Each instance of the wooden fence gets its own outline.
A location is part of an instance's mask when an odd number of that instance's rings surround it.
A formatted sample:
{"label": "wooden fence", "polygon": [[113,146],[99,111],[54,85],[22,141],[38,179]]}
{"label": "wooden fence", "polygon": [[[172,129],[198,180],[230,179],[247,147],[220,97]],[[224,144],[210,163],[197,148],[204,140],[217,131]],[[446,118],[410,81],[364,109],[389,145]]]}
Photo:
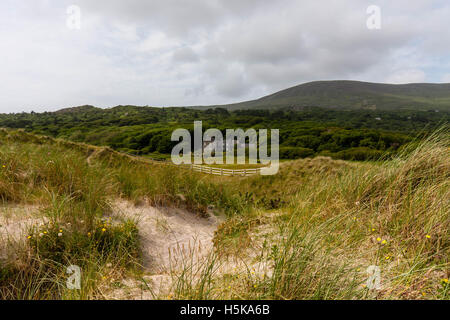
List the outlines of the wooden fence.
{"label": "wooden fence", "polygon": [[261,173],[260,172],[260,168],[255,168],[235,169],[231,169],[212,167],[207,166],[203,165],[190,165],[191,169],[197,172],[205,173],[214,175],[227,176],[248,176]]}
{"label": "wooden fence", "polygon": [[170,165],[187,167],[196,172],[214,175],[227,176],[249,176],[259,174],[262,168],[252,168],[236,169],[232,169],[213,167],[205,165],[185,164],[180,165],[176,165],[171,161],[163,159],[159,159],[148,157],[144,157],[138,156],[131,154],[125,153],[130,156],[165,164]]}

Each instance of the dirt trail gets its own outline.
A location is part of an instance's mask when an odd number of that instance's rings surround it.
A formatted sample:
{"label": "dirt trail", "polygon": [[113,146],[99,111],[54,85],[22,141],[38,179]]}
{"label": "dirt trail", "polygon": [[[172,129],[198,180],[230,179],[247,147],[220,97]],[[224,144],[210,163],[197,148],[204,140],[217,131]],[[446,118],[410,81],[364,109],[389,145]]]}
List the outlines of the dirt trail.
{"label": "dirt trail", "polygon": [[[216,229],[220,221],[215,216],[205,219],[185,210],[173,208],[159,208],[148,206],[141,206],[137,207],[127,201],[121,201],[114,204],[115,217],[131,218],[137,220],[141,240],[143,255],[143,264],[146,275],[143,279],[152,289],[157,297],[169,293],[172,282],[171,273],[180,270],[188,258],[190,262],[201,263],[211,251],[213,246],[212,241]],[[150,292],[141,291],[142,282],[128,279],[122,282],[125,288],[114,290],[113,298],[149,299],[154,298]]]}
{"label": "dirt trail", "polygon": [[[173,208],[157,208],[149,206],[137,207],[128,202],[122,201],[114,203],[116,217],[130,218],[137,219],[143,253],[143,264],[146,271],[142,279],[128,278],[122,281],[120,288],[105,290],[105,299],[153,299],[158,298],[167,299],[173,291],[174,280],[186,266],[195,270],[201,269],[213,251],[213,240],[215,231],[223,220],[212,215],[206,219],[185,210]],[[253,242],[252,246],[240,254],[239,259],[221,259],[216,265],[214,273],[216,277],[228,274],[248,274],[261,277],[266,274],[271,275],[270,266],[265,262],[255,259],[262,250],[260,240]],[[260,236],[252,235],[258,238],[266,232],[260,231]]]}
{"label": "dirt trail", "polygon": [[212,248],[212,240],[216,229],[218,225],[218,219],[214,217],[207,219],[199,217],[192,213],[185,210],[173,208],[159,208],[147,206],[137,207],[127,202],[120,202],[116,204],[117,214],[129,218],[134,218],[138,220],[138,225],[141,239],[144,262],[144,266],[149,272],[158,273],[162,273],[167,272],[168,266],[174,263],[173,259],[175,255],[184,253],[193,252],[199,260]]}

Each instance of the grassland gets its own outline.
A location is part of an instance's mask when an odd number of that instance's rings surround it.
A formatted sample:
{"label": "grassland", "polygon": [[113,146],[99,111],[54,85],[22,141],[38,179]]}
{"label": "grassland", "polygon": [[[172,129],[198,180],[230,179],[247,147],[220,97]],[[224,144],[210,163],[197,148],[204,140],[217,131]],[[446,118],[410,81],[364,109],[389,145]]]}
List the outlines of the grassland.
{"label": "grassland", "polygon": [[318,81],[301,84],[272,94],[255,100],[220,106],[229,110],[256,109],[279,109],[285,107],[294,107],[317,106],[332,109],[337,109],[356,110],[360,109],[379,110],[396,110],[400,109],[419,110],[439,109],[448,111],[450,106],[450,84],[417,83],[396,85],[392,84],[362,82],[360,81],[348,81],[339,80],[335,81]]}
{"label": "grassland", "polygon": [[[204,175],[185,169],[122,154],[108,148],[96,147],[10,130],[0,130],[0,226],[0,299],[102,299],[117,298],[116,291],[131,281],[140,293],[126,298],[185,299],[448,299],[449,256],[450,136],[446,127],[424,140],[414,141],[390,160],[371,162],[352,162],[322,157],[283,162],[276,176],[224,177]],[[137,216],[115,214],[117,201],[125,202],[136,208],[166,208],[176,215],[179,209],[201,221],[214,218],[217,222],[207,250],[200,255],[195,248],[170,253],[169,260],[181,258],[181,265],[170,264],[158,274],[143,262],[152,235],[143,238],[143,225]],[[79,265],[83,271],[80,290],[70,290],[65,286],[67,265]],[[380,268],[381,284],[377,290],[367,286],[367,269],[372,265]],[[170,219],[164,217],[154,223],[163,234],[170,231]],[[157,275],[170,279],[161,290],[157,283],[144,280]],[[22,229],[17,227],[18,220],[27,222]]]}

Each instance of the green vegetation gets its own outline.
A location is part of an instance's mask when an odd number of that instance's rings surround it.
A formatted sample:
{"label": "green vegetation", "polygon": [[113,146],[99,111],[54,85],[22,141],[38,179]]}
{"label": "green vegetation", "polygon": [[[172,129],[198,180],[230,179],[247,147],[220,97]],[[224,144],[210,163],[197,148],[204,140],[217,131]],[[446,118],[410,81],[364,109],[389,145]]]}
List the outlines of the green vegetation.
{"label": "green vegetation", "polygon": [[[122,199],[140,206],[154,205],[185,208],[206,217],[210,208],[223,219],[213,238],[214,248],[204,260],[182,259],[182,268],[167,270],[173,281],[167,294],[155,294],[154,298],[198,299],[449,299],[449,252],[450,146],[448,126],[424,139],[413,141],[386,161],[368,162],[351,162],[320,157],[283,162],[276,176],[220,177],[196,173],[189,170],[118,153],[109,148],[103,148],[11,130],[0,130],[0,198],[3,203],[1,219],[10,206],[34,207],[33,223],[15,239],[2,239],[0,249],[0,299],[104,299],[119,279],[140,278],[143,274],[139,222],[127,216],[114,214],[113,202]],[[79,264],[83,270],[81,290],[68,290],[64,284],[67,278],[66,265]],[[382,283],[380,290],[372,290],[366,286],[366,269],[372,265],[380,266]],[[15,226],[7,219],[20,219],[13,216],[1,221],[2,227]],[[142,290],[156,291],[155,285],[150,283]]]}
{"label": "green vegetation", "polygon": [[108,146],[119,151],[140,155],[148,155],[154,158],[167,158],[176,142],[170,141],[171,133],[178,128],[186,128],[192,131],[194,120],[203,120],[203,129],[216,128],[224,131],[231,128],[280,129],[280,155],[282,159],[294,159],[324,155],[338,159],[355,160],[377,159],[383,154],[394,155],[402,145],[409,142],[418,135],[425,135],[448,121],[449,112],[419,111],[396,111],[384,112],[367,110],[349,111],[329,110],[318,108],[305,108],[299,111],[291,108],[273,111],[265,110],[241,110],[230,112],[220,108],[204,110],[197,110],[185,108],[160,108],[125,106],[120,106],[109,109],[101,109],[90,106],[66,109],[55,112],[8,114],[0,115],[0,127],[22,128],[29,132],[101,146]]}
{"label": "green vegetation", "polygon": [[[294,161],[283,165],[280,174],[272,177],[255,177],[245,181],[245,188],[256,192],[252,196],[253,200],[261,199],[262,194],[279,195],[285,201],[270,210],[259,205],[263,203],[256,201],[258,209],[231,217],[220,226],[214,239],[216,251],[206,263],[194,270],[199,276],[195,279],[180,277],[174,298],[185,299],[417,299],[449,299],[449,215],[450,177],[449,148],[450,144],[448,131],[443,131],[387,162],[358,164],[322,158]],[[381,271],[381,288],[374,290],[367,286],[368,266],[378,266]],[[224,264],[217,256],[241,266],[224,273],[219,272]]]}
{"label": "green vegetation", "polygon": [[390,84],[372,83],[356,81],[317,81],[303,84],[274,93],[256,100],[227,105],[219,106],[230,110],[253,109],[276,109],[287,107],[302,108],[306,106],[312,106],[321,107],[329,109],[352,110],[359,110],[361,109],[391,111],[404,109],[407,110],[433,110],[449,111],[450,107],[450,84],[438,84],[422,83],[395,85]]}
{"label": "green vegetation", "polygon": [[[105,277],[113,278],[122,277],[129,273],[140,273],[140,247],[136,222],[126,218],[111,218],[111,201],[120,197],[136,203],[144,201],[152,205],[182,206],[201,213],[206,211],[207,205],[213,203],[228,210],[241,211],[244,204],[228,190],[222,190],[221,185],[208,183],[191,171],[150,163],[117,153],[108,148],[100,148],[32,135],[19,131],[0,130],[0,200],[4,208],[14,205],[38,206],[33,226],[9,247],[6,261],[0,260],[0,299],[55,299],[68,298],[72,299],[101,298],[100,286]],[[65,268],[69,265],[77,265],[84,269],[82,283],[86,284],[79,291],[68,290],[65,285]],[[10,241],[7,232],[1,236],[2,246]],[[183,194],[185,198],[181,200],[177,194]]]}

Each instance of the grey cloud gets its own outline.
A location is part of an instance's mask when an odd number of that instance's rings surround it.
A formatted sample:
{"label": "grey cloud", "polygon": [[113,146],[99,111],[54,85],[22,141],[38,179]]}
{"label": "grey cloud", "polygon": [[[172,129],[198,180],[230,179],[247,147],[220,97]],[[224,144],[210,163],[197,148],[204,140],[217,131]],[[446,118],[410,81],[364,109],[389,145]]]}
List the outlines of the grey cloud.
{"label": "grey cloud", "polygon": [[79,0],[80,7],[88,14],[98,15],[111,20],[120,20],[129,23],[140,23],[163,31],[172,36],[180,35],[184,36],[191,31],[198,29],[207,29],[214,28],[221,25],[227,19],[232,19],[235,17],[246,17],[250,13],[257,11],[262,7],[273,4],[273,1],[249,0],[245,1],[235,0],[191,0],[187,1],[173,0],[152,0],[148,1],[138,0],[98,0],[94,1],[88,0]]}
{"label": "grey cloud", "polygon": [[[241,94],[250,91],[253,87],[264,86],[269,90],[277,89],[304,81],[334,78],[338,79],[365,73],[376,65],[389,60],[393,51],[407,45],[413,38],[415,32],[406,25],[392,27],[388,24],[385,29],[375,32],[368,30],[365,25],[366,14],[364,5],[358,5],[349,11],[348,6],[341,6],[336,2],[332,3],[332,15],[321,10],[322,3],[309,4],[305,6],[291,1],[291,7],[277,11],[260,12],[260,15],[249,18],[217,32],[214,38],[208,44],[201,59],[205,61],[204,68],[211,78],[211,82],[216,84],[217,93],[226,96]],[[248,81],[234,81],[245,87],[238,90],[231,90],[230,80],[237,77],[226,68],[219,74],[210,72],[211,65],[224,64],[238,64]]]}
{"label": "grey cloud", "polygon": [[217,81],[216,85],[216,89],[221,95],[232,98],[241,96],[247,92],[249,85],[246,80],[244,71],[241,65],[230,65],[223,69],[217,71],[220,75],[219,81]]}
{"label": "grey cloud", "polygon": [[198,57],[197,55],[192,48],[188,47],[183,47],[181,48],[176,50],[173,54],[173,58],[174,62],[179,63],[177,62],[185,63],[189,63],[198,61]]}
{"label": "grey cloud", "polygon": [[23,0],[3,0],[0,6],[0,37],[7,50],[0,51],[0,68],[5,76],[0,78],[0,93],[6,106],[0,111],[27,110],[36,105],[48,108],[87,103],[108,106],[113,104],[176,105],[213,104],[249,99],[307,81],[333,79],[347,79],[402,82],[411,79],[437,82],[448,78],[450,62],[448,55],[450,48],[448,21],[450,6],[448,1],[434,0],[377,0],[382,12],[382,30],[367,30],[366,25],[366,7],[374,3],[370,0],[322,1],[296,0],[128,0],[78,0],[83,19],[81,31],[68,31],[65,27],[65,9],[73,1],[38,0],[31,2]]}

